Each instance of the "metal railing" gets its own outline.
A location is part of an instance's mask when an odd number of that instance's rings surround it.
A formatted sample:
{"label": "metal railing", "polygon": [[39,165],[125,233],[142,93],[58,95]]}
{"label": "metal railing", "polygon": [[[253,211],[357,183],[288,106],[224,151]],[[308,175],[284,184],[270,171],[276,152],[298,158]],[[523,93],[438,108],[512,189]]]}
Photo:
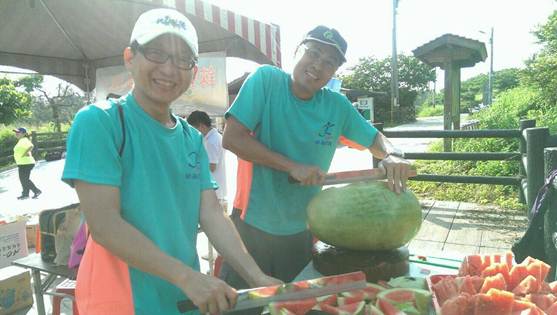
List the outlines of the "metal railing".
{"label": "metal railing", "polygon": [[[519,187],[520,199],[530,209],[539,189],[543,185],[544,175],[544,149],[552,141],[557,141],[557,139],[550,137],[548,128],[535,128],[535,120],[521,120],[519,129],[473,130],[428,130],[382,131],[387,138],[439,138],[444,139],[467,138],[496,138],[517,139],[519,143],[519,152],[447,152],[425,153],[406,153],[405,158],[412,160],[443,160],[486,161],[490,160],[505,161],[518,161],[520,166],[518,174],[514,176],[469,176],[426,174],[422,174],[410,179],[418,181],[476,184],[509,185]],[[374,161],[375,165],[379,161]],[[378,128],[382,129],[379,124]]]}

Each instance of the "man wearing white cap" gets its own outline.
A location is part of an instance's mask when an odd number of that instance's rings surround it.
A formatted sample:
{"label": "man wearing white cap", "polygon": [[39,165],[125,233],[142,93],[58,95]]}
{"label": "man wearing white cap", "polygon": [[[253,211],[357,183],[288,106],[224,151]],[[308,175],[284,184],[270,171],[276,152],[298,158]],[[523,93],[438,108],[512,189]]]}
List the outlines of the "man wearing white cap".
{"label": "man wearing white cap", "polygon": [[218,313],[231,307],[236,302],[236,292],[223,281],[200,273],[196,247],[198,224],[202,227],[215,247],[252,286],[263,286],[280,282],[263,274],[246,250],[233,225],[221,209],[214,191],[216,187],[210,176],[207,157],[200,134],[186,122],[170,112],[169,105],[188,89],[197,71],[198,43],[196,31],[188,19],[177,11],[168,9],[153,9],[139,16],[131,35],[130,46],[124,49],[124,62],[134,81],[133,91],[119,99],[112,99],[104,103],[87,106],[76,115],[68,140],[67,156],[63,179],[76,188],[92,237],[88,242],[77,277],[76,297],[80,314],[106,314],[178,314],[176,302],[189,297],[202,313]]}

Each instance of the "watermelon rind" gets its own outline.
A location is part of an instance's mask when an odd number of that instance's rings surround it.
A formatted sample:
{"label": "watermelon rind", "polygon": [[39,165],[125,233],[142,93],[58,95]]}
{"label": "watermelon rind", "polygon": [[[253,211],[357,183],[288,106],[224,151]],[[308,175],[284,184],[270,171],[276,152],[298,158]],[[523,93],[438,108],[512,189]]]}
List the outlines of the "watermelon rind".
{"label": "watermelon rind", "polygon": [[392,279],[388,281],[388,283],[391,287],[396,288],[411,288],[420,289],[424,290],[427,289],[427,282],[424,278],[416,277],[405,276],[401,276],[401,277],[392,278]]}
{"label": "watermelon rind", "polygon": [[[394,288],[382,291],[377,294],[378,298],[384,299],[392,304],[400,310],[410,315],[428,315],[432,301],[432,295],[430,291],[426,290],[410,288]],[[407,299],[404,297],[409,295],[410,292],[411,299]]]}
{"label": "watermelon rind", "polygon": [[421,207],[417,198],[410,190],[397,194],[388,189],[384,182],[360,182],[338,188],[334,187],[326,189],[318,193],[308,204],[307,211],[309,228],[316,237],[325,243],[348,249],[361,250],[389,250],[398,248],[408,243],[418,233],[422,220]]}

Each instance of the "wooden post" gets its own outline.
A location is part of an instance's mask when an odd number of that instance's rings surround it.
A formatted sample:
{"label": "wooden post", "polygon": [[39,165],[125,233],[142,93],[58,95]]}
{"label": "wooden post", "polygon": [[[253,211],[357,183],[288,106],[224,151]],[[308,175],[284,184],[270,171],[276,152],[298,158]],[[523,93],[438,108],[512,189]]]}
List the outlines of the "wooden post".
{"label": "wooden post", "polygon": [[31,141],[33,145],[32,154],[35,157],[37,157],[38,147],[38,141],[36,131],[32,131],[31,134]]}
{"label": "wooden post", "polygon": [[[383,132],[384,126],[384,124],[382,123],[374,123],[373,125],[378,131]],[[378,168],[379,166],[380,159],[378,159],[374,157],[372,157],[372,160],[373,168]]]}
{"label": "wooden post", "polygon": [[519,143],[519,151],[521,154],[521,159],[519,165],[519,175],[521,179],[521,185],[519,188],[519,201],[526,205],[526,194],[525,192],[527,184],[527,179],[524,161],[523,161],[522,157],[525,157],[527,152],[526,143],[526,138],[524,130],[528,128],[532,128],[536,126],[536,120],[532,119],[526,119],[524,120],[520,120],[519,130],[521,135],[519,138],[520,142]]}
{"label": "wooden post", "polygon": [[526,136],[527,158],[526,172],[527,172],[527,187],[526,197],[528,209],[528,214],[529,216],[534,201],[539,189],[543,186],[544,178],[544,149],[549,133],[549,129],[545,127],[543,128],[529,128],[525,130]]}
{"label": "wooden post", "polygon": [[[545,198],[549,198],[549,203],[544,220],[544,231],[546,254],[552,269],[550,276],[550,280],[555,280],[556,278],[555,274],[557,261],[557,252],[554,235],[557,230],[557,193],[555,189],[556,185],[554,183],[550,190],[549,196]],[[545,174],[546,178],[552,170],[557,169],[557,147],[553,147],[544,149]]]}

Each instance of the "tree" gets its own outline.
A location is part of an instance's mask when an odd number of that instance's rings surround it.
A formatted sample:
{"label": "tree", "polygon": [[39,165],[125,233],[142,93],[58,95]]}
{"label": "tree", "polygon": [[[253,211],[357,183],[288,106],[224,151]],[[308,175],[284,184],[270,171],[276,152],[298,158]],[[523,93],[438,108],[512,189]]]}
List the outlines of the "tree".
{"label": "tree", "polygon": [[545,105],[554,105],[557,101],[557,35],[555,31],[557,28],[557,11],[554,11],[549,17],[546,23],[538,27],[533,33],[538,39],[538,43],[542,45],[541,51],[536,55],[526,61],[526,67],[523,78],[524,83],[536,89],[540,92]]}
{"label": "tree", "polygon": [[[487,93],[488,76],[485,74],[480,74],[469,79],[461,83],[461,110],[465,111],[482,103],[486,104],[485,100]],[[519,86],[520,82],[520,76],[521,70],[514,68],[510,68],[494,72],[493,77],[493,85],[494,89],[493,94],[495,99],[499,93]]]}
{"label": "tree", "polygon": [[31,104],[31,96],[28,92],[19,90],[16,82],[6,78],[0,78],[0,124],[9,124],[19,118],[25,117],[30,115],[29,109]]}
{"label": "tree", "polygon": [[37,98],[37,104],[50,109],[51,111],[51,116],[45,115],[54,123],[55,131],[60,132],[62,123],[70,123],[75,114],[85,103],[85,98],[77,93],[69,84],[60,83],[57,87],[57,95],[49,95],[45,89],[41,87],[37,87],[34,89],[43,95]]}
{"label": "tree", "polygon": [[[373,57],[366,57],[360,59],[358,64],[351,69],[349,74],[341,76],[343,82],[343,86],[347,88],[381,92],[386,92],[390,98],[391,66],[391,58],[377,59]],[[401,106],[412,106],[419,92],[427,90],[429,82],[435,80],[435,72],[431,67],[423,63],[413,56],[398,55],[399,77],[399,90]]]}

